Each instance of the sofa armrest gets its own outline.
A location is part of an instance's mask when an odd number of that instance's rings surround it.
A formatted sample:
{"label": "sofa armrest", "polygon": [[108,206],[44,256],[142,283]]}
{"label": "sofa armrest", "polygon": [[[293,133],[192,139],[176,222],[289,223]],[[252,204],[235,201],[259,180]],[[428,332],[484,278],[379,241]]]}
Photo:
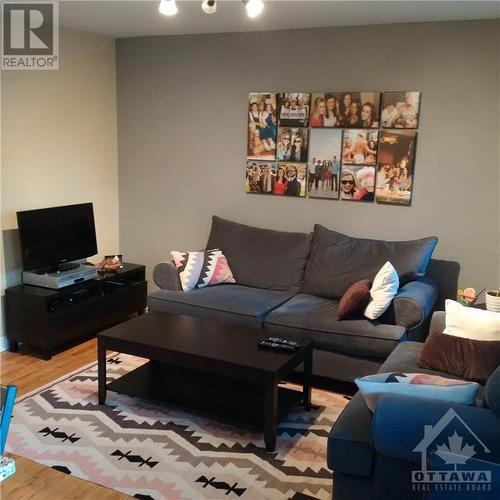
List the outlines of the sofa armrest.
{"label": "sofa armrest", "polygon": [[394,322],[396,325],[403,326],[408,330],[415,329],[421,326],[426,320],[430,314],[436,302],[439,288],[436,282],[432,279],[428,277],[421,277],[413,281],[407,283],[401,287],[393,301],[394,317]]}
{"label": "sofa armrest", "polygon": [[432,316],[429,328],[429,332],[443,333],[445,329],[446,325],[445,321],[446,315],[445,311],[435,311]]}
{"label": "sofa armrest", "polygon": [[[479,407],[473,407],[455,403],[398,395],[387,394],[380,397],[376,406],[372,422],[372,439],[376,452],[382,455],[418,464],[421,463],[422,451],[414,451],[419,445],[423,446],[424,435],[426,431],[432,438],[433,428],[439,421],[443,426],[443,430],[434,437],[441,444],[448,441],[449,435],[446,431],[451,429],[451,433],[458,428],[457,432],[463,436],[465,441],[476,445],[474,458],[500,465],[500,420],[490,409]],[[477,441],[470,434],[471,430],[489,450],[488,454]],[[465,428],[460,422],[465,423]],[[449,413],[450,408],[454,411]]]}
{"label": "sofa armrest", "polygon": [[169,263],[161,263],[156,265],[153,271],[153,279],[156,284],[162,289],[171,290],[181,290],[182,288],[180,283],[178,274],[177,270],[173,264]]}
{"label": "sofa armrest", "polygon": [[371,425],[372,415],[366,404],[362,395],[359,391],[344,409],[337,419],[328,437],[327,456],[327,463],[329,468],[338,473],[360,476],[370,476],[372,472],[374,459],[374,451],[371,440]]}

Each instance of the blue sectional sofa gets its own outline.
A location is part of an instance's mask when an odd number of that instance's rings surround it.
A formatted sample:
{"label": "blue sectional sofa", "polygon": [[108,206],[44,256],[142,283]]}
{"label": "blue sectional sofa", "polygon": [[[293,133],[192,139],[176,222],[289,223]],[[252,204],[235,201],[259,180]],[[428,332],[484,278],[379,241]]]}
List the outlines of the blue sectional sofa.
{"label": "blue sectional sofa", "polygon": [[[330,433],[328,443],[328,465],[333,471],[334,500],[401,500],[434,499],[479,500],[500,498],[500,365],[481,390],[485,407],[476,407],[397,395],[384,395],[379,398],[373,414],[369,410],[362,395],[358,392],[340,415]],[[480,485],[481,491],[475,491],[478,487],[477,483],[444,486],[440,483],[425,485],[421,483],[412,484],[412,471],[422,470],[422,456],[429,472],[451,469],[436,453],[436,444],[449,444],[448,437],[455,431],[464,439],[460,446],[471,445],[475,448],[471,458],[456,468],[460,471],[482,470],[491,474],[491,482]],[[380,372],[434,373],[445,377],[458,378],[450,374],[421,369],[417,367],[418,356],[423,344],[415,342],[406,342],[398,345],[380,368]],[[432,427],[448,414],[450,408],[456,413],[448,415],[451,428],[444,427],[432,442]],[[443,332],[445,312],[435,312],[432,318],[431,331]],[[430,436],[429,443],[422,442],[426,434]],[[413,451],[422,443],[423,451]],[[463,427],[464,422],[469,430]]]}
{"label": "blue sectional sofa", "polygon": [[[207,248],[220,248],[227,258],[237,284],[220,285],[183,292],[180,286],[177,271],[171,262],[160,263],[154,268],[153,278],[159,289],[148,296],[149,309],[219,320],[266,329],[271,333],[287,335],[299,339],[305,336],[315,341],[313,370],[315,375],[352,382],[355,377],[376,372],[387,357],[402,340],[423,340],[427,328],[427,321],[437,298],[438,287],[434,281],[425,275],[427,265],[437,241],[434,237],[411,241],[393,242],[352,238],[316,225],[313,234],[293,233],[256,228],[214,217]],[[388,259],[396,267],[402,284],[389,310],[379,320],[371,321],[364,318],[337,321],[336,316],[340,298],[350,285],[361,279],[371,279]]]}

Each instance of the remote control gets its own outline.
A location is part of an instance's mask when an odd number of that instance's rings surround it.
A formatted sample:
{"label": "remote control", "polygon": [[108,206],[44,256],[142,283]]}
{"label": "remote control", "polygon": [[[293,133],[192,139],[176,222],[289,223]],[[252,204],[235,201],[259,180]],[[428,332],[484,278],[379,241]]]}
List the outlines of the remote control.
{"label": "remote control", "polygon": [[268,337],[266,340],[270,342],[286,345],[290,345],[297,348],[301,345],[296,342],[292,341],[279,337]]}
{"label": "remote control", "polygon": [[264,341],[259,342],[259,347],[264,348],[272,349],[275,350],[279,350],[287,352],[294,352],[296,349],[296,347],[290,345],[279,343],[271,342],[267,340],[262,340]]}

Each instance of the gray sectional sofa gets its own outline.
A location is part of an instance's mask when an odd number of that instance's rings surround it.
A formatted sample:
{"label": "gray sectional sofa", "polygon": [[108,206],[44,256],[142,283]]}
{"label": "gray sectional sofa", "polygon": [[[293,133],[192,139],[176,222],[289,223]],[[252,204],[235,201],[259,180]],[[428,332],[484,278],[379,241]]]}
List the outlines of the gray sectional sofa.
{"label": "gray sectional sofa", "polygon": [[[315,347],[313,369],[315,375],[352,382],[355,377],[376,372],[387,357],[402,340],[424,340],[427,321],[436,301],[438,290],[437,284],[424,274],[437,241],[434,237],[410,241],[392,242],[353,238],[316,225],[312,234],[282,232],[252,227],[214,217],[207,248],[220,248],[226,256],[237,284],[226,284],[182,292],[176,269],[170,262],[157,264],[152,277],[160,289],[151,293],[148,298],[149,309],[182,314],[263,328],[272,333],[300,339],[304,336],[313,339]],[[399,291],[388,311],[376,321],[360,318],[338,321],[336,315],[340,299],[349,286],[361,279],[371,279],[388,259],[398,271],[401,284]]]}
{"label": "gray sectional sofa", "polygon": [[[362,499],[367,500],[420,500],[434,498],[444,500],[498,499],[500,488],[500,365],[484,386],[480,386],[479,399],[484,399],[484,407],[472,407],[457,403],[387,393],[379,398],[374,413],[370,412],[361,393],[357,393],[343,411],[332,428],[328,440],[328,467],[333,470],[333,499],[338,500]],[[452,407],[469,429],[473,431],[489,449],[485,451],[481,446],[475,445],[475,453],[458,467],[462,472],[477,469],[490,471],[492,478],[492,491],[473,491],[474,485],[455,484],[459,488],[441,489],[442,484],[427,484],[427,491],[412,488],[412,471],[421,469],[421,453],[413,451],[424,435],[424,428],[434,426]],[[397,346],[380,369],[380,373],[426,373],[451,378],[462,378],[448,373],[419,368],[417,359],[424,344],[416,342],[406,342]],[[449,465],[433,449],[429,448],[427,465],[430,471],[447,469]],[[442,332],[445,327],[445,312],[439,310],[433,314],[429,330],[433,332]],[[444,441],[447,435],[438,437]]]}

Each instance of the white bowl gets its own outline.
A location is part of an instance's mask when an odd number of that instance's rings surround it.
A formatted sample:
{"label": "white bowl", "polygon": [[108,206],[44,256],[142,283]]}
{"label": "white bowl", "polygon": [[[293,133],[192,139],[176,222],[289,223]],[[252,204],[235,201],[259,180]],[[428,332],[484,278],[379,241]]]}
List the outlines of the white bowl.
{"label": "white bowl", "polygon": [[487,291],[485,294],[486,300],[486,309],[489,311],[495,312],[499,312],[500,314],[500,296],[495,296],[490,294],[490,293],[495,293],[495,291]]}

